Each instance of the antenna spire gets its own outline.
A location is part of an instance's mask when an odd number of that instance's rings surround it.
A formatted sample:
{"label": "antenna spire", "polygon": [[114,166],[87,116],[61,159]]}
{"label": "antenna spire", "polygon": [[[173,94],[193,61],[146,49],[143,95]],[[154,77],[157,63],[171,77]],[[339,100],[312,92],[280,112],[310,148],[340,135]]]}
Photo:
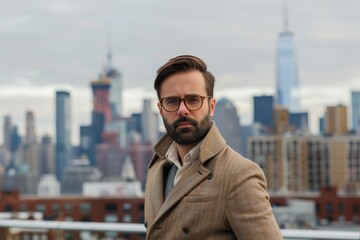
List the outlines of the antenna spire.
{"label": "antenna spire", "polygon": [[112,67],[112,53],[111,38],[111,34],[109,31],[108,36],[108,46],[107,61],[107,68],[109,71]]}
{"label": "antenna spire", "polygon": [[285,0],[284,1],[283,13],[284,17],[283,15],[284,19],[284,28],[285,32],[289,31],[289,23],[288,14],[288,10],[287,1]]}

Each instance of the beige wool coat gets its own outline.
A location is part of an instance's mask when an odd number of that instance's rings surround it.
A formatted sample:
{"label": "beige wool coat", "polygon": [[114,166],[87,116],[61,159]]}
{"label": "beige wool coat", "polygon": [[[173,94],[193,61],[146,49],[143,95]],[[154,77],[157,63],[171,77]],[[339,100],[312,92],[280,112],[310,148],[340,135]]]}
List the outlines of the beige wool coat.
{"label": "beige wool coat", "polygon": [[173,141],[166,133],[154,147],[155,155],[149,165],[146,185],[145,200],[145,225],[147,229],[147,240],[202,240],[213,239],[226,240],[230,239],[253,240],[267,239],[272,240],[283,239],[277,223],[273,215],[271,206],[269,202],[269,196],[266,190],[266,180],[263,172],[257,164],[243,157],[228,146],[214,123],[201,144],[199,157],[182,175],[179,181],[174,187],[168,197],[164,201],[164,168],[168,163],[164,156]]}

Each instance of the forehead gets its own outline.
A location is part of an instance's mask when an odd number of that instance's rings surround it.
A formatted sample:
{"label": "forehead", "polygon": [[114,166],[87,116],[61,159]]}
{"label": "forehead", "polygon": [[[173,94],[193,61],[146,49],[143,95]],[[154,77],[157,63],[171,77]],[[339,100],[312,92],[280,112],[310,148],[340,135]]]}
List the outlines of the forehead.
{"label": "forehead", "polygon": [[187,72],[183,72],[174,74],[165,79],[162,84],[160,90],[162,97],[171,96],[183,96],[191,94],[197,94],[201,95],[206,94],[205,80],[203,74],[199,71],[191,71]]}

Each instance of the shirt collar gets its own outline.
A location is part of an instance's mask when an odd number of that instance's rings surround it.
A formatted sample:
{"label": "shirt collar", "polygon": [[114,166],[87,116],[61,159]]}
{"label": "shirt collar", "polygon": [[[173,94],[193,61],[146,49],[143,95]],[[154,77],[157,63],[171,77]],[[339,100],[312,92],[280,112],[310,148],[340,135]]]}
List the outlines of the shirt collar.
{"label": "shirt collar", "polygon": [[[177,166],[180,169],[182,167],[180,161],[179,162],[179,157],[177,149],[177,144],[174,142],[173,142],[165,155],[166,159]],[[200,142],[190,150],[190,152],[185,155],[183,161],[183,165],[185,165],[188,163],[193,162],[199,157],[200,149],[201,142]]]}

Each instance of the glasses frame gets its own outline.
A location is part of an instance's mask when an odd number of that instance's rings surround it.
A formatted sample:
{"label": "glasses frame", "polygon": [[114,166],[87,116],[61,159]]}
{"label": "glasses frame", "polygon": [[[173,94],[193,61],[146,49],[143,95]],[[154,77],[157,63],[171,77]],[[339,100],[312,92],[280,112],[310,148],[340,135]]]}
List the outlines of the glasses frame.
{"label": "glasses frame", "polygon": [[[180,108],[181,102],[184,102],[185,107],[190,111],[196,111],[200,109],[203,105],[205,98],[212,98],[212,96],[203,96],[195,94],[191,94],[191,95],[186,96],[182,98],[181,97],[173,96],[165,97],[160,99],[159,101],[161,106],[165,111],[170,112],[176,112]],[[194,109],[189,109],[189,108],[186,103],[185,99],[188,97],[192,97],[190,96],[196,96],[201,98],[201,103],[199,107],[200,108]],[[163,102],[163,101],[168,98],[178,98],[180,100],[178,105],[176,109],[171,111],[168,110],[164,107]]]}

